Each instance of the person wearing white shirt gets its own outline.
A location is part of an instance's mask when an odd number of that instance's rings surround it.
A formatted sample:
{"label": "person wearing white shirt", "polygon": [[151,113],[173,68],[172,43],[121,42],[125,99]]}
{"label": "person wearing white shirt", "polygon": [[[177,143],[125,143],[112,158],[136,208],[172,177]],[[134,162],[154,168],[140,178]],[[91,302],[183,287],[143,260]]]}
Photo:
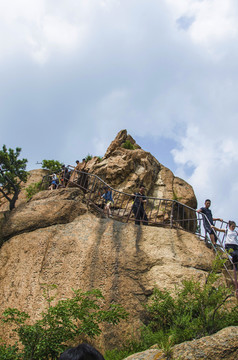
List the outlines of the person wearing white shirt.
{"label": "person wearing white shirt", "polygon": [[221,229],[214,227],[216,226],[210,226],[217,231],[222,232],[223,232],[226,234],[225,243],[225,249],[231,254],[233,262],[237,271],[238,267],[237,269],[238,263],[238,234],[236,230],[235,231],[236,225],[237,224],[233,221],[229,221],[228,225],[228,229]]}

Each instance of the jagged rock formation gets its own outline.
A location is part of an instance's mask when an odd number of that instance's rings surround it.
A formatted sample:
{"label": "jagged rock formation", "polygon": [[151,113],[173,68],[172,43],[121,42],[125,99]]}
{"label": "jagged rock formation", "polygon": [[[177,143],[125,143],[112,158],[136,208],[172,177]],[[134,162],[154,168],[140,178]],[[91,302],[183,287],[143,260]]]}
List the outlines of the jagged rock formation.
{"label": "jagged rock formation", "polygon": [[[233,360],[238,358],[238,327],[233,326],[223,329],[214,335],[201,338],[200,339],[187,342],[177,345],[172,348],[172,355],[171,359],[192,360],[190,359],[213,360],[223,359],[226,360]],[[167,358],[162,350],[157,349],[153,348],[140,353],[135,354],[128,357],[123,360],[166,360]]]}
{"label": "jagged rock formation", "polygon": [[[188,183],[181,179],[174,176],[170,170],[158,162],[156,158],[149,153],[140,148],[132,137],[128,135],[126,130],[122,130],[118,134],[115,139],[108,148],[101,162],[96,156],[87,164],[87,170],[99,176],[112,187],[118,190],[133,194],[142,182],[146,187],[148,196],[167,199],[176,199],[182,203],[193,208],[197,208],[197,201],[193,189]],[[122,145],[128,140],[134,145],[135,149],[133,150],[123,148]]]}

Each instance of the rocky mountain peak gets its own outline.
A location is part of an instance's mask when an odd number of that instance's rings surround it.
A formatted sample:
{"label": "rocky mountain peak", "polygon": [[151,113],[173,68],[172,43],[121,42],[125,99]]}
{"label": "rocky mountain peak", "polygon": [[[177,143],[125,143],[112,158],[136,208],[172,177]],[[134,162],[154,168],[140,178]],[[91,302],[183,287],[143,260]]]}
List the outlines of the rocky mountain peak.
{"label": "rocky mountain peak", "polygon": [[130,142],[135,148],[139,149],[141,148],[132,137],[132,136],[127,134],[127,130],[125,129],[119,132],[115,138],[111,143],[108,148],[104,156],[104,158],[106,158],[110,157],[117,148],[122,148],[122,145],[126,143],[126,142]]}
{"label": "rocky mountain peak", "polygon": [[[128,193],[134,193],[142,182],[145,186],[147,195],[152,197],[177,200],[180,202],[193,208],[197,208],[197,200],[192,187],[184,180],[175,176],[172,171],[163,165],[150,153],[142,149],[131,136],[127,132],[127,130],[121,130],[109,146],[101,162],[96,156],[86,164],[88,172],[93,173],[101,178],[113,188]],[[126,143],[132,145],[132,149],[126,148],[122,145]]]}

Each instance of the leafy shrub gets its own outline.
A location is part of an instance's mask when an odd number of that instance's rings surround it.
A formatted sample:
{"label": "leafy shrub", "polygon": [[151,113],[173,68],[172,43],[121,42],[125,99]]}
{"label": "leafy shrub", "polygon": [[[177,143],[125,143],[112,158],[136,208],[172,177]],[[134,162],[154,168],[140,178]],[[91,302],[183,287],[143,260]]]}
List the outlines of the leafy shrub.
{"label": "leafy shrub", "polygon": [[184,281],[182,287],[176,291],[175,296],[166,290],[155,289],[148,303],[145,307],[146,313],[146,324],[140,330],[140,335],[139,339],[127,340],[119,350],[106,352],[105,360],[113,360],[113,354],[116,360],[120,360],[136,352],[144,351],[154,344],[158,344],[159,348],[163,349],[165,354],[169,357],[173,345],[179,343],[215,333],[225,327],[238,325],[238,305],[230,302],[227,307],[228,300],[234,296],[234,291],[222,284],[218,284],[219,274],[222,264],[224,260],[216,259],[213,265],[213,269],[207,276],[206,280],[202,283],[192,280],[188,280]]}
{"label": "leafy shrub", "polygon": [[136,149],[136,146],[129,141],[131,140],[126,140],[122,145],[123,148],[127,149],[132,150]]}
{"label": "leafy shrub", "polygon": [[27,198],[30,199],[37,193],[43,189],[41,187],[42,181],[40,181],[35,183],[34,183],[28,186],[25,190],[27,194]]}
{"label": "leafy shrub", "polygon": [[88,154],[85,159],[86,162],[90,161],[93,157],[93,155]]}
{"label": "leafy shrub", "polygon": [[[95,157],[91,154],[88,154],[85,158],[85,162],[87,162],[91,160],[93,159],[91,158]],[[99,156],[96,156],[98,159],[100,163],[103,159],[103,157]]]}
{"label": "leafy shrub", "polygon": [[58,162],[60,161],[54,160],[42,160],[42,168],[44,169],[48,169],[50,172],[55,173],[59,172],[61,170],[63,163]]}
{"label": "leafy shrub", "polygon": [[19,355],[17,346],[15,344],[14,346],[0,345],[0,359],[3,360],[16,360],[21,359],[20,355]]}
{"label": "leafy shrub", "polygon": [[213,269],[208,275],[204,284],[193,280],[184,280],[182,288],[177,290],[176,294],[172,297],[168,291],[161,291],[155,288],[150,302],[146,307],[149,320],[149,324],[146,329],[153,334],[162,331],[168,338],[173,339],[173,343],[177,343],[212,334],[227,326],[234,325],[238,325],[238,306],[229,306],[229,311],[226,305],[227,300],[234,296],[234,292],[222,284],[216,284],[220,275],[217,272],[219,268],[217,259]]}
{"label": "leafy shrub", "polygon": [[81,337],[87,336],[93,338],[101,333],[100,324],[103,323],[117,324],[120,320],[127,318],[127,313],[120,305],[112,304],[105,310],[103,306],[103,296],[99,290],[94,290],[86,292],[79,290],[73,290],[73,295],[71,299],[61,300],[54,306],[50,305],[55,298],[45,292],[45,296],[48,303],[48,307],[46,311],[41,314],[41,319],[36,321],[31,325],[28,324],[29,320],[29,316],[26,312],[21,312],[13,308],[9,308],[4,311],[2,319],[3,323],[11,323],[16,327],[12,330],[16,332],[22,345],[23,350],[16,352],[20,359],[29,360],[50,360],[58,359],[60,353],[64,351],[67,346],[65,344],[70,340]]}

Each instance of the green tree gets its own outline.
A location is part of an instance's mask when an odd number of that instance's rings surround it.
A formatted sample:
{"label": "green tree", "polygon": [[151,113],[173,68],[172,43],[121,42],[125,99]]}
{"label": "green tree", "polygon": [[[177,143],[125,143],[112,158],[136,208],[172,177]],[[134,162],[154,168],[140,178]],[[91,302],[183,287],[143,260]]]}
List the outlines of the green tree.
{"label": "green tree", "polygon": [[0,191],[3,195],[9,202],[10,204],[9,206],[11,211],[14,207],[19,194],[21,187],[21,183],[27,181],[28,174],[26,170],[27,159],[19,159],[20,151],[21,153],[21,148],[16,147],[16,151],[10,148],[8,150],[4,144],[3,147],[0,151]]}
{"label": "green tree", "polygon": [[[84,293],[80,290],[73,290],[73,297],[65,300],[60,300],[56,305],[52,306],[53,297],[49,296],[45,291],[45,297],[48,303],[48,309],[42,313],[41,318],[31,325],[29,325],[29,316],[26,312],[21,312],[16,309],[10,308],[3,313],[2,321],[5,323],[11,323],[15,325],[14,331],[18,334],[19,339],[23,346],[23,350],[17,352],[17,356],[25,360],[50,360],[58,359],[60,353],[64,351],[66,347],[66,343],[80,337],[88,337],[93,338],[97,336],[101,333],[100,325],[103,323],[117,324],[121,319],[125,319],[127,315],[126,311],[118,304],[110,304],[106,310],[103,301],[103,296],[100,290],[92,290]],[[8,352],[12,349],[6,348]]]}
{"label": "green tree", "polygon": [[55,173],[59,172],[61,170],[63,163],[60,162],[56,160],[44,160],[46,159],[42,160],[42,168],[44,169],[48,169],[50,172]]}

